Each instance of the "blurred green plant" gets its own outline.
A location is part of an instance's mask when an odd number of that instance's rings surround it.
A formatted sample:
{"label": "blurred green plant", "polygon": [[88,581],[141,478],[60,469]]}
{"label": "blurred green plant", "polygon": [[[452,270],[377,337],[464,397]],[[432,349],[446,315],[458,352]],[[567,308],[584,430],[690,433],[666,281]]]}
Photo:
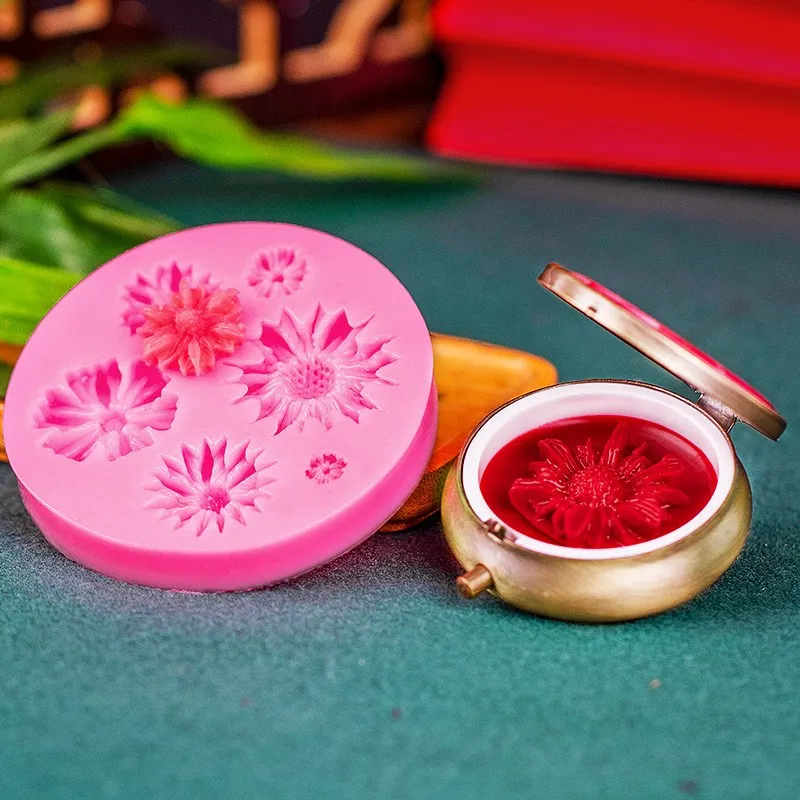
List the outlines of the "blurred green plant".
{"label": "blurred green plant", "polygon": [[51,147],[46,147],[58,136],[46,137],[57,125],[46,118],[35,124],[45,129],[40,136],[45,146],[23,155],[16,163],[0,170],[0,186],[13,186],[39,179],[100,149],[138,139],[150,139],[168,146],[178,154],[202,164],[227,169],[261,169],[282,172],[319,180],[377,180],[399,182],[426,182],[458,177],[461,172],[450,166],[444,167],[428,160],[392,154],[360,152],[324,145],[303,137],[259,130],[234,110],[215,100],[191,99],[178,104],[168,103],[151,94],[144,94],[110,123]]}
{"label": "blurred green plant", "polygon": [[24,344],[30,333],[43,315],[68,291],[80,280],[81,275],[61,270],[12,259],[0,256],[0,341],[18,345]]}

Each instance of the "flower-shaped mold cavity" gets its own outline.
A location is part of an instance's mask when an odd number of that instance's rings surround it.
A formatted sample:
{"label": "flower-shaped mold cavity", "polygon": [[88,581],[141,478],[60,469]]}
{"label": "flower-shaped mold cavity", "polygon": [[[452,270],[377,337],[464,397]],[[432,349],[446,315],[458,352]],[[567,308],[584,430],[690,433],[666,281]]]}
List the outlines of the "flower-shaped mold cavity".
{"label": "flower-shaped mold cavity", "polygon": [[230,355],[241,343],[244,337],[244,325],[242,321],[242,311],[235,289],[208,289],[204,286],[192,287],[184,280],[165,305],[153,305],[144,310],[146,320],[139,330],[142,340],[145,360],[149,363],[156,363],[163,369],[178,368],[183,375],[200,375],[212,370],[219,356]]}
{"label": "flower-shaped mold cavity", "polygon": [[199,537],[211,524],[222,533],[227,520],[235,520],[244,526],[246,522],[244,511],[248,509],[260,510],[257,504],[260,497],[267,496],[263,488],[274,480],[267,472],[272,463],[256,466],[256,461],[261,455],[264,449],[254,449],[248,454],[249,440],[231,444],[223,437],[213,443],[205,438],[198,448],[182,443],[179,456],[163,456],[164,467],[153,474],[156,479],[145,488],[157,493],[157,497],[147,504],[149,508],[161,509],[162,517],[175,516],[178,527],[188,525]]}
{"label": "flower-shaped mold cavity", "polygon": [[111,461],[153,444],[152,431],[167,431],[175,418],[177,395],[164,391],[168,382],[159,370],[140,361],[129,363],[113,361],[68,373],[63,384],[47,389],[35,413],[36,426],[48,431],[42,443],[54,452],[76,461],[82,461],[93,453]]}
{"label": "flower-shaped mold cavity", "polygon": [[261,353],[261,360],[254,364],[237,364],[242,370],[241,382],[247,387],[243,399],[256,396],[260,405],[259,418],[276,417],[276,435],[294,423],[301,431],[308,420],[316,419],[328,430],[337,418],[348,418],[358,424],[362,412],[379,408],[365,393],[369,384],[394,384],[392,379],[379,375],[379,371],[396,360],[398,355],[385,348],[393,336],[370,336],[365,331],[371,319],[353,326],[345,309],[327,313],[320,303],[306,320],[301,320],[285,309],[276,325],[265,321],[257,344]]}
{"label": "flower-shaped mold cavity", "polygon": [[192,287],[202,286],[209,290],[215,288],[208,274],[196,276],[192,265],[181,266],[174,260],[167,265],[159,265],[149,273],[143,272],[136,274],[133,281],[125,287],[124,298],[126,306],[123,312],[123,321],[133,335],[145,321],[145,310],[151,306],[165,305],[178,290],[182,281],[186,281]]}
{"label": "flower-shaped mold cavity", "polygon": [[306,476],[320,484],[328,483],[341,477],[347,465],[346,461],[333,453],[324,453],[317,456],[312,457],[308,467],[305,471]]}
{"label": "flower-shaped mold cavity", "polygon": [[[263,586],[302,573],[349,550],[376,530],[406,501],[423,474],[433,445],[436,421],[432,350],[427,328],[411,297],[396,278],[370,255],[341,240],[320,232],[282,224],[238,223],[187,230],[145,243],[94,271],[54,307],[28,342],[12,374],[4,412],[5,445],[27,507],[47,538],[71,559],[116,578],[157,587],[190,590],[238,590]],[[257,255],[292,250],[310,266],[298,291],[265,293],[248,281]],[[228,326],[222,339],[178,335],[177,327],[194,322]],[[146,323],[122,324],[118,299],[129,291]]]}
{"label": "flower-shaped mold cavity", "polygon": [[269,298],[274,296],[291,295],[299,289],[306,275],[307,269],[307,260],[304,254],[291,247],[283,246],[264,250],[256,256],[253,264],[247,275],[247,282],[259,295]]}

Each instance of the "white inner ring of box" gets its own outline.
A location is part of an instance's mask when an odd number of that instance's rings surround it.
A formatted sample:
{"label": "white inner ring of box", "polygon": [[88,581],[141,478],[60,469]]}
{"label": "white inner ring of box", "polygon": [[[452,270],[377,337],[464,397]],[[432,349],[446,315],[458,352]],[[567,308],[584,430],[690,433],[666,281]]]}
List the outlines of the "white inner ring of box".
{"label": "white inner ring of box", "polygon": [[717,473],[717,485],[708,503],[695,517],[675,530],[653,540],[629,546],[595,549],[574,548],[551,544],[530,537],[503,522],[506,528],[516,534],[518,546],[537,552],[573,559],[596,560],[640,555],[665,547],[687,536],[711,518],[721,507],[732,486],[734,471],[734,456],[730,441],[717,425],[691,403],[647,386],[613,382],[593,383],[589,382],[557,386],[542,390],[510,404],[490,418],[474,436],[464,456],[462,469],[463,487],[467,501],[479,518],[484,521],[497,518],[480,492],[480,480],[489,461],[506,444],[523,434],[543,425],[570,418],[598,415],[623,415],[657,423],[681,435],[698,447],[707,457]]}

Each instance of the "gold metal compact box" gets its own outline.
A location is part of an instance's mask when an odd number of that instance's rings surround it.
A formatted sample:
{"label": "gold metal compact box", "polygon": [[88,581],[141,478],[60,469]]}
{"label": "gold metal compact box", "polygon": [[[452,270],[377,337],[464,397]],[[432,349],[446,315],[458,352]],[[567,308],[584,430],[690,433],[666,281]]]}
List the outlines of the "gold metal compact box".
{"label": "gold metal compact box", "polygon": [[[624,621],[656,614],[688,601],[716,581],[738,556],[749,533],[752,509],[750,485],[728,433],[738,419],[774,440],[782,434],[786,422],[762,395],[724,367],[642,311],[590,279],[551,263],[538,279],[542,285],[700,392],[697,404],[659,387],[642,383],[608,380],[565,383],[536,390],[495,410],[480,423],[462,449],[446,483],[442,503],[443,524],[448,544],[466,572],[457,581],[460,592],[470,599],[488,590],[519,609],[558,619],[586,622]],[[650,541],[619,547],[584,549],[551,544],[523,534],[496,518],[481,492],[480,478],[489,460],[505,445],[526,432],[558,420],[595,415],[632,416],[667,427],[696,446],[712,464],[718,478],[711,498],[695,517],[676,529]]]}

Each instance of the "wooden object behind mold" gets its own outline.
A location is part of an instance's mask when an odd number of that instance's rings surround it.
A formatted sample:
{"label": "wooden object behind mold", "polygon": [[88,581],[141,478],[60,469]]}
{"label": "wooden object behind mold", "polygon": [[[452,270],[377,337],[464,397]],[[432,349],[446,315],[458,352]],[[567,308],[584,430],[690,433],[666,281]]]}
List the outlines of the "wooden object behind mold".
{"label": "wooden object behind mold", "polygon": [[399,531],[412,527],[438,512],[445,479],[468,436],[480,421],[499,406],[526,393],[554,384],[557,379],[556,369],[549,361],[530,353],[467,339],[433,333],[431,337],[434,351],[434,374],[439,400],[439,418],[434,452],[422,480],[412,495],[392,519],[383,527],[383,531]]}

